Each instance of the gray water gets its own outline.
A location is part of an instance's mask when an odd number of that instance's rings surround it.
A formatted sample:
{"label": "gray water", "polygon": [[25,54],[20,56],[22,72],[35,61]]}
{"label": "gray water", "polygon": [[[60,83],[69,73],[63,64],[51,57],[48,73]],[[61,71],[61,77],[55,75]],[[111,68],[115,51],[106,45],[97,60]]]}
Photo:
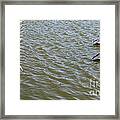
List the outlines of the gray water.
{"label": "gray water", "polygon": [[22,68],[20,72],[20,98],[24,100],[37,100],[41,99],[46,100],[61,100],[59,99],[66,100],[100,100],[100,62],[98,61],[96,62],[92,60],[93,56],[100,52],[100,47],[92,45],[94,40],[100,39],[100,21],[96,20],[24,20],[20,22],[20,64]]}

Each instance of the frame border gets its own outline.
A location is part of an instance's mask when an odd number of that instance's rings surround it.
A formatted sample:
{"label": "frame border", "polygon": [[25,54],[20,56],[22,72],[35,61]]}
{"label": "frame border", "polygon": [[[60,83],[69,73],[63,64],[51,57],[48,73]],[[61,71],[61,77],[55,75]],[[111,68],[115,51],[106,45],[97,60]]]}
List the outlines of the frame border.
{"label": "frame border", "polygon": [[[1,38],[0,43],[0,64],[0,89],[0,119],[112,119],[119,120],[120,118],[120,109],[119,100],[120,102],[119,95],[119,74],[119,70],[120,66],[119,61],[120,57],[119,52],[120,52],[119,43],[120,35],[119,37],[120,31],[119,32],[120,24],[120,5],[120,1],[118,0],[80,0],[74,1],[76,0],[58,0],[60,1],[54,0],[47,0],[43,1],[39,0],[41,1],[3,1],[0,3],[1,7],[0,5],[1,14],[0,12],[1,20],[0,18],[1,26],[0,30],[1,30],[0,34]],[[115,5],[115,115],[5,115],[5,5]]]}

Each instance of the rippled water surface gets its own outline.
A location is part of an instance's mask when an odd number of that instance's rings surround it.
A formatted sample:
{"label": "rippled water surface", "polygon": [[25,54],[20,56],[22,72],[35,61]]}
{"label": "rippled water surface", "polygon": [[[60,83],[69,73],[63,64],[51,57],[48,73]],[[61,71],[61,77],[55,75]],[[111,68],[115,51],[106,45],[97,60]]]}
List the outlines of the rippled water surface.
{"label": "rippled water surface", "polygon": [[101,51],[99,46],[94,46],[93,44],[95,40],[100,39],[100,21],[96,20],[24,20],[20,22],[20,63],[21,67],[20,74],[20,98],[26,100],[35,100],[39,99],[50,100],[61,100],[59,99],[66,100],[100,100],[100,61],[93,61],[91,58]]}

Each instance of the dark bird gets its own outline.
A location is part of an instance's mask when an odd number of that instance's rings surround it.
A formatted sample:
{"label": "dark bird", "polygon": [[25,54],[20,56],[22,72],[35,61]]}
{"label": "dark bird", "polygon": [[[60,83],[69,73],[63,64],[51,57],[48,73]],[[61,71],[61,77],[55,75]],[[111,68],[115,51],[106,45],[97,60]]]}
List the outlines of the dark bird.
{"label": "dark bird", "polygon": [[100,53],[96,54],[95,56],[93,56],[92,60],[96,62],[99,62],[100,60]]}

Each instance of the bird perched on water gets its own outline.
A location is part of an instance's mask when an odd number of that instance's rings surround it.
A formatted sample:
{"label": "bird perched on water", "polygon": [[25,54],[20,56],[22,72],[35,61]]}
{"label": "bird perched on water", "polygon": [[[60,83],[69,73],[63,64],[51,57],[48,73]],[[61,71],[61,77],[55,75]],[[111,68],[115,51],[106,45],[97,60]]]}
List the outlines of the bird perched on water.
{"label": "bird perched on water", "polygon": [[96,42],[92,45],[98,47],[100,46],[100,42]]}
{"label": "bird perched on water", "polygon": [[94,56],[93,56],[92,60],[96,62],[99,62],[100,60],[100,53],[98,53]]}
{"label": "bird perched on water", "polygon": [[93,41],[93,46],[99,47],[100,46],[100,42],[98,38],[97,40]]}
{"label": "bird perched on water", "polygon": [[[92,60],[96,62],[100,61],[100,53],[97,53],[96,55],[92,57]],[[101,40],[97,39],[93,41],[93,46],[96,47],[100,47],[100,41]]]}
{"label": "bird perched on water", "polygon": [[20,64],[20,70],[23,71],[23,69]]}

